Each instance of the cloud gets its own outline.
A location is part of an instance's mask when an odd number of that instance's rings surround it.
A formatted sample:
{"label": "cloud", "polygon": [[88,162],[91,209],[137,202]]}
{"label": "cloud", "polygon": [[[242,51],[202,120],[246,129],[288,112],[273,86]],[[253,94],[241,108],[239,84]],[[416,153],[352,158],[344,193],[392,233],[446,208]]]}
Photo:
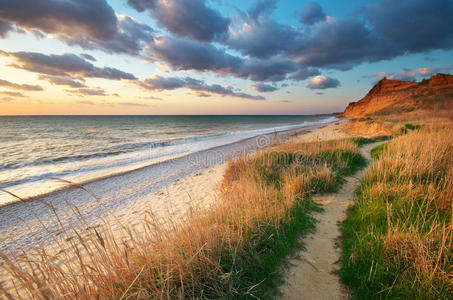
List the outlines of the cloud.
{"label": "cloud", "polygon": [[311,25],[319,21],[325,20],[326,16],[321,7],[317,2],[307,2],[302,9],[301,18],[300,20],[302,24]]}
{"label": "cloud", "polygon": [[335,69],[346,70],[365,61],[376,61],[392,57],[394,50],[385,43],[380,43],[380,39],[372,35],[370,31],[361,20],[349,19],[340,20],[331,18],[325,21],[314,23],[303,36],[297,46],[290,50],[288,55],[304,66],[331,68]]}
{"label": "cloud", "polygon": [[222,75],[230,75],[254,81],[280,81],[286,79],[287,74],[297,71],[297,65],[292,61],[283,59],[276,57],[264,60],[252,58],[246,60],[240,57],[234,56],[229,54],[222,49],[216,47],[211,44],[197,42],[185,39],[180,39],[168,37],[161,37],[148,47],[147,52],[152,56],[162,61],[175,70],[210,71]]}
{"label": "cloud", "polygon": [[119,102],[118,105],[125,106],[142,107],[150,107],[150,105],[148,104],[135,103],[127,102]]}
{"label": "cloud", "polygon": [[5,95],[12,97],[22,97],[20,98],[26,97],[26,96],[19,92],[5,91],[0,91],[0,94]]}
{"label": "cloud", "polygon": [[253,19],[257,19],[262,16],[267,16],[269,15],[275,10],[276,6],[277,0],[257,0],[252,3],[252,4],[248,11],[248,15]]}
{"label": "cloud", "polygon": [[38,79],[41,80],[45,80],[49,82],[54,85],[61,85],[70,87],[75,88],[79,88],[86,87],[85,84],[84,84],[76,80],[80,80],[79,78],[75,79],[68,77],[63,77],[47,75],[38,75]]}
{"label": "cloud", "polygon": [[250,85],[252,87],[257,91],[260,92],[273,92],[277,90],[278,90],[278,88],[274,86],[266,84],[260,83],[255,83]]}
{"label": "cloud", "polygon": [[138,97],[141,99],[153,100],[162,101],[163,99],[159,97],[153,96],[146,96],[142,97]]}
{"label": "cloud", "polygon": [[9,102],[15,99],[12,97],[0,97],[1,102],[5,103],[7,102]]}
{"label": "cloud", "polygon": [[103,89],[98,87],[96,88],[82,88],[70,90],[66,90],[68,93],[75,94],[82,96],[107,96],[107,95]]}
{"label": "cloud", "polygon": [[250,59],[246,60],[234,70],[230,73],[238,77],[251,79],[253,81],[269,81],[273,82],[285,80],[287,78],[287,74],[297,71],[297,66],[293,61],[276,57],[264,60],[256,59]]}
{"label": "cloud", "polygon": [[116,32],[117,19],[113,10],[105,0],[68,0],[64,1],[46,0],[34,1],[36,0],[2,0],[0,11],[0,20],[4,22],[12,23],[22,28],[29,29],[37,29],[49,33],[63,34],[69,37],[74,36],[90,36],[95,39],[100,40],[107,40],[113,38]]}
{"label": "cloud", "polygon": [[95,62],[97,60],[91,55],[86,53],[82,53],[81,55],[80,53],[80,56],[88,60]]}
{"label": "cloud", "polygon": [[375,77],[380,79],[385,77],[385,78],[393,80],[410,81],[416,81],[418,76],[428,77],[440,72],[449,71],[453,69],[453,67],[447,67],[433,68],[423,67],[416,69],[405,69],[401,71],[392,73],[382,72],[375,73],[364,77],[367,78]]}
{"label": "cloud", "polygon": [[251,56],[257,58],[265,58],[288,52],[290,49],[294,48],[300,34],[292,27],[278,23],[270,19],[268,16],[265,15],[257,19],[250,16],[237,19],[230,30],[230,34],[226,43],[231,48],[240,51],[242,54]]}
{"label": "cloud", "polygon": [[36,85],[22,84],[18,84],[14,83],[4,80],[0,79],[0,85],[1,87],[5,87],[11,89],[29,91],[41,91],[44,89],[40,86]]}
{"label": "cloud", "polygon": [[206,6],[204,0],[192,0],[188,1],[174,0],[128,0],[128,4],[140,12],[148,11],[152,17],[156,19],[158,23],[166,28],[172,33],[178,36],[190,38],[199,41],[210,41],[223,39],[228,32],[228,28],[230,20],[224,17],[218,12]]}
{"label": "cloud", "polygon": [[451,49],[453,46],[453,17],[453,2],[449,0],[402,0],[398,1],[386,0],[382,0],[375,3],[371,3],[363,9],[363,14],[372,27],[375,35],[381,37],[393,46],[404,52],[421,52],[436,49]]}
{"label": "cloud", "polygon": [[448,50],[453,48],[453,17],[453,2],[449,0],[436,0],[432,1],[414,0],[401,0],[396,4],[390,0],[380,0],[364,6],[341,19],[326,17],[319,5],[313,2],[306,5],[302,13],[302,21],[307,25],[303,28],[298,28],[278,23],[271,19],[269,14],[254,13],[260,16],[253,18],[250,13],[240,13],[240,17],[235,19],[230,29],[230,36],[225,43],[231,48],[238,51],[244,55],[257,58],[268,58],[277,55],[283,59],[292,60],[300,66],[307,67],[347,70],[364,62],[373,62],[391,59],[409,53],[421,53],[437,49],[443,49]]}
{"label": "cloud", "polygon": [[95,105],[95,103],[91,101],[87,100],[78,100],[77,102],[78,104],[89,105]]}
{"label": "cloud", "polygon": [[[109,53],[122,53],[141,57],[150,61],[163,62],[171,69],[198,72],[210,72],[223,76],[232,76],[253,81],[257,83],[282,81],[287,79],[300,81],[320,74],[320,69],[332,69],[347,70],[362,63],[387,60],[410,53],[425,53],[437,49],[453,49],[453,4],[452,0],[403,0],[395,2],[390,0],[378,0],[364,5],[341,18],[327,17],[318,3],[309,1],[301,10],[301,24],[289,26],[273,20],[272,16],[277,0],[256,0],[245,12],[237,10],[237,16],[230,18],[213,9],[203,0],[128,0],[129,5],[141,12],[146,11],[173,35],[161,36],[152,28],[127,15],[116,14],[105,0],[39,0],[3,0],[0,9],[0,36],[5,37],[10,30],[31,33],[41,37],[44,33],[69,45],[77,45],[84,49],[99,50]],[[9,53],[15,59],[14,66],[48,76],[73,78],[81,76],[114,79],[135,79],[134,75],[112,68],[102,68],[92,65],[96,61],[91,55],[83,54],[76,56],[71,54],[49,55],[30,52]],[[50,82],[57,84],[57,78]]]}
{"label": "cloud", "polygon": [[340,86],[340,82],[336,79],[330,78],[322,75],[318,75],[311,79],[309,84],[306,86],[310,89],[321,89],[336,88]]}
{"label": "cloud", "polygon": [[309,67],[307,68],[305,68],[301,67],[298,71],[294,73],[288,78],[292,79],[290,80],[301,81],[313,76],[320,75],[320,71],[318,69]]}
{"label": "cloud", "polygon": [[34,52],[13,52],[7,53],[5,52],[1,54],[14,58],[14,62],[8,65],[10,66],[37,73],[55,76],[72,77],[85,77],[102,78],[114,80],[127,79],[135,79],[134,75],[117,69],[108,67],[100,68],[95,66],[88,61],[74,54],[64,54],[60,55],[52,54],[48,55]]}
{"label": "cloud", "polygon": [[13,30],[14,30],[13,26],[9,23],[4,22],[0,21],[0,37],[4,38],[7,37],[8,33]]}
{"label": "cloud", "polygon": [[166,78],[156,75],[152,77],[144,80],[138,81],[138,84],[142,87],[148,90],[155,91],[169,90],[173,90],[181,88],[185,88],[190,90],[196,92],[207,94],[217,94],[217,95],[254,100],[265,100],[265,98],[261,96],[255,96],[240,92],[235,92],[232,87],[228,86],[226,87],[216,84],[211,85],[206,83],[202,80],[198,80],[193,78],[187,77],[183,78],[171,77]]}
{"label": "cloud", "polygon": [[154,57],[161,60],[174,69],[179,70],[212,71],[221,73],[226,72],[242,62],[241,58],[230,55],[210,44],[196,42],[185,39],[179,39],[168,37],[161,37],[149,46],[148,53]]}
{"label": "cloud", "polygon": [[[101,50],[108,53],[123,53],[135,56],[141,56],[144,46],[152,41],[154,37],[154,30],[147,25],[139,22],[127,15],[118,15],[117,25],[117,29],[113,38],[101,40],[93,38],[89,35],[75,36],[57,35],[56,38],[70,45],[77,45],[85,49],[94,50]],[[87,58],[87,59],[91,60],[93,59]]]}
{"label": "cloud", "polygon": [[140,81],[140,85],[145,88],[151,90],[157,91],[168,90],[172,90],[181,88],[185,86],[186,82],[184,79],[182,79],[174,77],[170,77],[166,78],[159,76],[153,76],[153,77]]}
{"label": "cloud", "polygon": [[392,80],[411,81],[415,81],[415,78],[417,74],[417,72],[415,71],[406,70],[406,71],[397,72],[387,76],[389,80],[390,79]]}
{"label": "cloud", "polygon": [[87,49],[98,49],[110,53],[126,53],[132,55],[140,55],[144,43],[151,41],[153,37],[153,30],[148,26],[137,21],[129,16],[121,15],[116,15],[114,11],[105,0],[68,0],[64,1],[46,0],[3,0],[0,9],[0,36],[5,36],[7,32],[14,29],[11,24],[15,24],[23,32],[31,32],[40,37],[45,37],[41,32],[52,34],[53,38],[60,40],[70,45],[77,45]]}
{"label": "cloud", "polygon": [[431,68],[423,67],[425,68],[420,68],[417,70],[420,75],[425,76],[431,76],[437,73],[448,71],[452,70],[453,68],[453,67],[447,67],[435,68]]}
{"label": "cloud", "polygon": [[242,59],[228,54],[224,51],[221,50],[210,44],[196,42],[185,39],[179,39],[168,37],[161,37],[148,47],[148,53],[154,57],[165,62],[168,65],[174,69],[179,70],[211,71],[226,72],[242,62]]}

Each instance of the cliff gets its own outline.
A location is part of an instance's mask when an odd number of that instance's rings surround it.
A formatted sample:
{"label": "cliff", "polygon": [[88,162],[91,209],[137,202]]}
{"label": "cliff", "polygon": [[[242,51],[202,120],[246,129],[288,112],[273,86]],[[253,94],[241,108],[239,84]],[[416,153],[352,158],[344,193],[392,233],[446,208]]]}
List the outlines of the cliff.
{"label": "cliff", "polygon": [[409,112],[417,110],[449,109],[453,109],[453,75],[443,74],[437,74],[429,79],[419,83],[413,82],[384,79],[380,80],[368,93],[365,97],[358,101],[350,103],[342,114],[343,117],[352,118],[360,118],[379,115],[387,115],[396,113]]}

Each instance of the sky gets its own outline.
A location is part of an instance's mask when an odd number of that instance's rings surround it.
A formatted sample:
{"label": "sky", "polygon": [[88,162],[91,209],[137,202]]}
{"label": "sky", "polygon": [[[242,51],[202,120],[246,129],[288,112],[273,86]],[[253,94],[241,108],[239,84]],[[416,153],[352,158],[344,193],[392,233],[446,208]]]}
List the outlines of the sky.
{"label": "sky", "polygon": [[215,114],[317,114],[343,111],[348,103],[359,100],[381,78],[417,81],[439,72],[453,73],[453,0],[365,0],[347,1],[325,0],[320,1],[266,0],[6,0],[0,0],[0,115],[106,115]]}

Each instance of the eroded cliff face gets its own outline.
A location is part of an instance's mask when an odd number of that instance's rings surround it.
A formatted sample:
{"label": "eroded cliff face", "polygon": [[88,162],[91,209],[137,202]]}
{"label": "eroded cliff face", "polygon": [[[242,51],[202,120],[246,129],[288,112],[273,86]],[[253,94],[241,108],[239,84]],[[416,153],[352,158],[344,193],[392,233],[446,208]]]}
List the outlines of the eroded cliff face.
{"label": "eroded cliff face", "polygon": [[390,114],[421,109],[444,108],[453,107],[453,75],[443,74],[437,74],[429,79],[419,83],[413,82],[384,79],[380,80],[369,92],[364,98],[357,102],[350,103],[341,116],[351,118],[361,118],[369,116]]}

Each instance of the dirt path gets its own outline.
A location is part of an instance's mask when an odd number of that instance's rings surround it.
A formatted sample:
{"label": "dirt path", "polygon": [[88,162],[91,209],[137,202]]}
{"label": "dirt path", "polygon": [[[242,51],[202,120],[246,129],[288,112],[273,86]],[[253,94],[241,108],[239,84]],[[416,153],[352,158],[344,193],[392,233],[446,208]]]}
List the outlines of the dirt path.
{"label": "dirt path", "polygon": [[[305,239],[306,250],[301,251],[299,255],[300,259],[295,259],[291,261],[291,266],[288,272],[286,282],[281,289],[282,296],[279,299],[303,300],[346,299],[350,298],[347,293],[340,283],[339,277],[334,273],[339,267],[338,261],[341,255],[341,251],[335,244],[336,240],[340,237],[340,229],[337,223],[344,219],[347,206],[352,203],[355,190],[359,186],[360,181],[364,174],[364,169],[353,175],[346,177],[346,181],[341,190],[337,193],[323,195],[315,197],[313,200],[323,205],[324,211],[315,215],[315,217],[319,222],[316,226],[316,232]],[[360,153],[369,161],[371,160],[370,150],[381,143],[376,143],[363,146]]]}

